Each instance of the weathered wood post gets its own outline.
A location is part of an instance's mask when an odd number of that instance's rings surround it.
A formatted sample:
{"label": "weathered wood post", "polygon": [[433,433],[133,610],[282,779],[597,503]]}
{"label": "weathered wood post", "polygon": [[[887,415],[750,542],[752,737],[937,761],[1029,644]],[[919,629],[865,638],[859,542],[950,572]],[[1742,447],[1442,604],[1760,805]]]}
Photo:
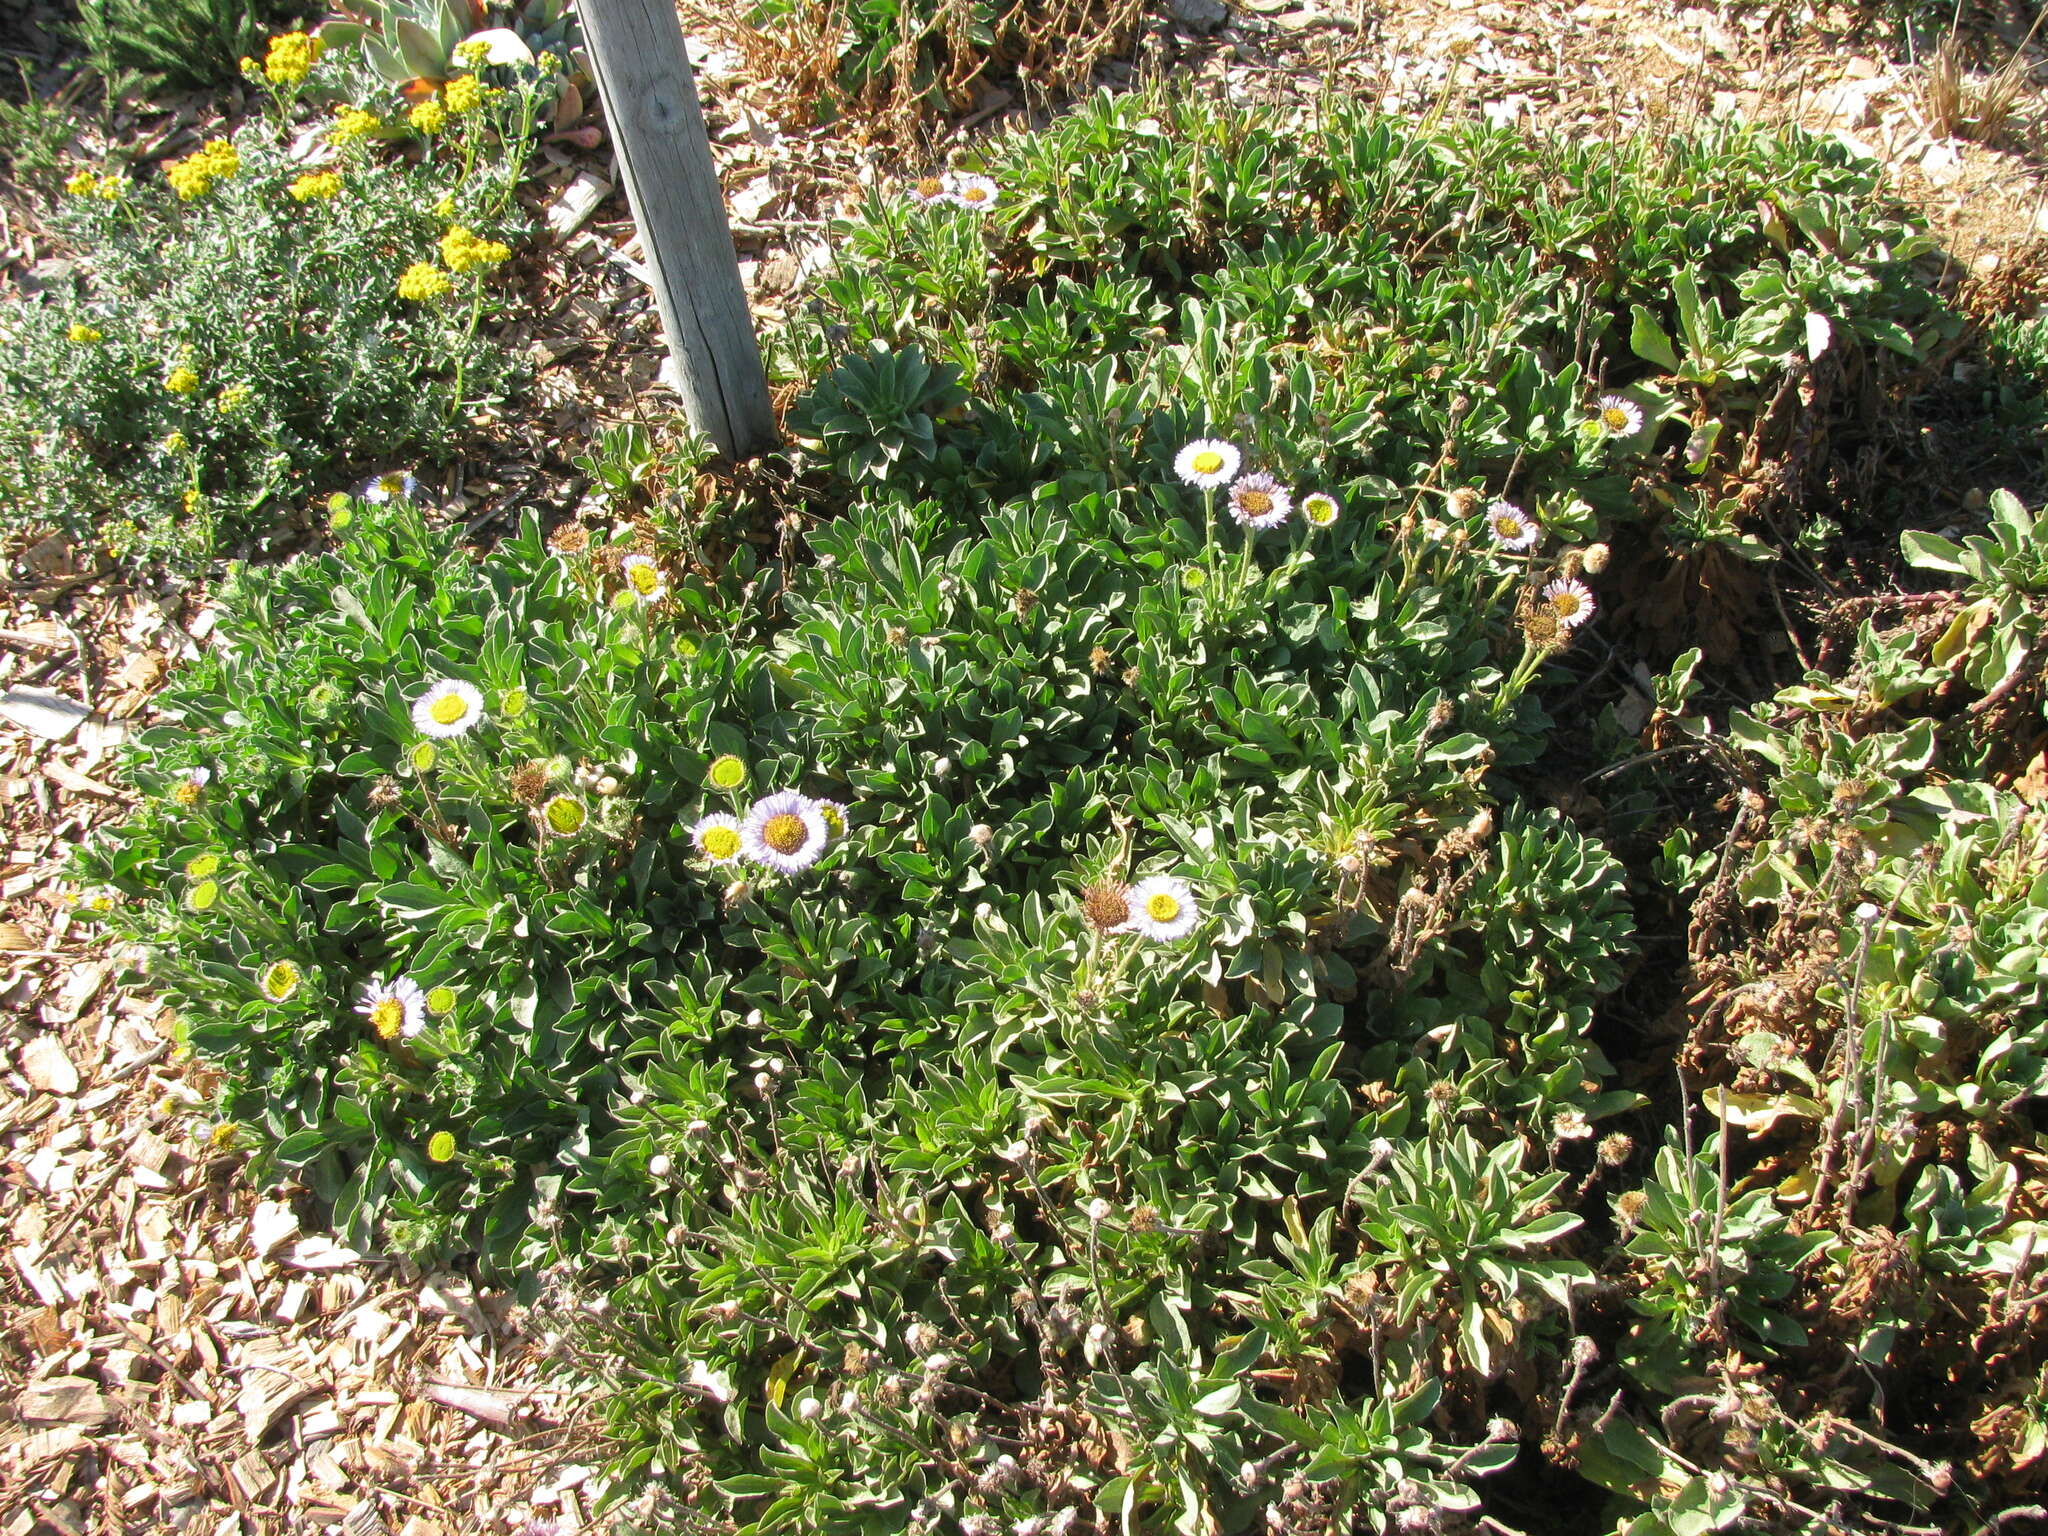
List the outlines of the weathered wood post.
{"label": "weathered wood post", "polygon": [[617,161],[639,231],[687,419],[731,459],[747,458],[773,447],[778,440],[765,374],[734,250],[723,196],[673,0],[580,0],[577,6]]}

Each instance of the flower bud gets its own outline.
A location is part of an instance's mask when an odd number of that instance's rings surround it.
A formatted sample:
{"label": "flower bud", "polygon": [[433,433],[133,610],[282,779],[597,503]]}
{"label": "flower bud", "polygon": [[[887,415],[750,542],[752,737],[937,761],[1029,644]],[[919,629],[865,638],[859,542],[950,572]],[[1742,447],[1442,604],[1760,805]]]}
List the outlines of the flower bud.
{"label": "flower bud", "polygon": [[1598,575],[1603,573],[1610,563],[1611,553],[1610,547],[1603,541],[1587,547],[1581,558],[1581,568],[1589,575]]}
{"label": "flower bud", "polygon": [[672,1161],[666,1154],[657,1154],[648,1161],[647,1172],[653,1179],[666,1179],[672,1170]]}

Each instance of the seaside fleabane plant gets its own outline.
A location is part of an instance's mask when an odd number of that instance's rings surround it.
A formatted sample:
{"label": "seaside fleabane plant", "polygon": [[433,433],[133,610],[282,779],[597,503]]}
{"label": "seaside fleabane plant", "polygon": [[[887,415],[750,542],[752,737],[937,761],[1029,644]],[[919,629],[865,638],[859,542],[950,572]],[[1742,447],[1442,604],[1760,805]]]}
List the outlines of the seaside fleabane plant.
{"label": "seaside fleabane plant", "polygon": [[485,717],[483,696],[479,688],[465,680],[443,679],[431,683],[413,702],[410,713],[414,724],[424,735],[444,739],[462,736],[477,726]]}
{"label": "seaside fleabane plant", "polygon": [[962,173],[953,178],[950,194],[953,201],[960,206],[972,209],[985,209],[994,205],[998,197],[998,184],[991,178],[983,175]]}
{"label": "seaside fleabane plant", "polygon": [[731,865],[739,862],[744,851],[743,831],[739,819],[727,813],[713,813],[702,818],[691,827],[690,834],[693,848],[698,857],[715,866]]}
{"label": "seaside fleabane plant", "polygon": [[795,791],[781,791],[759,799],[750,810],[741,828],[744,852],[749,861],[783,874],[797,873],[815,864],[824,852],[831,832],[823,815],[814,801]]}
{"label": "seaside fleabane plant", "polygon": [[398,498],[413,500],[417,498],[418,482],[410,471],[395,470],[382,473],[365,482],[357,493],[362,500],[375,504],[383,504]]}
{"label": "seaside fleabane plant", "polygon": [[1541,528],[1536,521],[1519,507],[1505,500],[1495,500],[1486,509],[1486,528],[1494,543],[1504,551],[1521,553],[1533,549],[1541,539]]}
{"label": "seaside fleabane plant", "polygon": [[635,553],[622,559],[620,572],[627,589],[643,604],[652,604],[662,599],[668,592],[668,582],[658,563],[651,556]]}
{"label": "seaside fleabane plant", "polygon": [[1592,618],[1596,610],[1593,594],[1585,584],[1575,578],[1562,578],[1545,585],[1540,599],[1561,628],[1568,630],[1578,627]]}
{"label": "seaside fleabane plant", "polygon": [[425,999],[423,989],[409,977],[402,975],[390,982],[374,981],[366,986],[356,1008],[380,1040],[389,1042],[416,1037],[425,1029]]}
{"label": "seaside fleabane plant", "polygon": [[1634,400],[1622,394],[1608,394],[1600,398],[1595,406],[1594,418],[1601,431],[1609,437],[1632,437],[1642,429],[1645,418],[1641,406]]}
{"label": "seaside fleabane plant", "polygon": [[283,1003],[296,994],[303,982],[303,973],[298,964],[289,960],[277,960],[267,966],[260,977],[259,988],[265,998],[272,1003]]}
{"label": "seaside fleabane plant", "polygon": [[1132,933],[1157,942],[1176,941],[1192,932],[1200,916],[1193,893],[1187,882],[1170,876],[1157,876],[1141,880],[1121,895],[1127,913],[1124,922]]}
{"label": "seaside fleabane plant", "polygon": [[1217,439],[1197,439],[1184,446],[1175,457],[1174,466],[1175,474],[1186,483],[1202,490],[1212,490],[1229,483],[1236,474],[1242,462],[1239,450],[1232,443]]}
{"label": "seaside fleabane plant", "polygon": [[1256,530],[1267,530],[1284,525],[1290,516],[1292,505],[1290,492],[1270,473],[1259,471],[1246,474],[1231,484],[1229,503],[1233,516],[1245,527]]}

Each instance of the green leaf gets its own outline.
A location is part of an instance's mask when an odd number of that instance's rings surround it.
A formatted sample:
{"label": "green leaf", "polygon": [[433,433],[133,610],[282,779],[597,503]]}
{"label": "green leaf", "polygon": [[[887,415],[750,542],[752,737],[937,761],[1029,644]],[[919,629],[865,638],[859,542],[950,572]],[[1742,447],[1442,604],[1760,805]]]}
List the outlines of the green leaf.
{"label": "green leaf", "polygon": [[1677,372],[1681,366],[1679,356],[1670,338],[1650,311],[1642,305],[1635,305],[1632,312],[1634,316],[1630,339],[1632,348],[1638,356],[1656,364],[1670,374]]}

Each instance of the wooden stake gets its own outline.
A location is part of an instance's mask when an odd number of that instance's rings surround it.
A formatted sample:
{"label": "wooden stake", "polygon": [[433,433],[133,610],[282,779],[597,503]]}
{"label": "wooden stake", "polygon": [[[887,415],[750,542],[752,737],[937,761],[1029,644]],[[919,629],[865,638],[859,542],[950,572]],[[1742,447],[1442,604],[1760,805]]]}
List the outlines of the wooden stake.
{"label": "wooden stake", "polygon": [[619,169],[639,231],[686,415],[729,459],[745,459],[771,448],[779,442],[764,371],[733,246],[723,196],[673,0],[581,0],[578,9]]}

